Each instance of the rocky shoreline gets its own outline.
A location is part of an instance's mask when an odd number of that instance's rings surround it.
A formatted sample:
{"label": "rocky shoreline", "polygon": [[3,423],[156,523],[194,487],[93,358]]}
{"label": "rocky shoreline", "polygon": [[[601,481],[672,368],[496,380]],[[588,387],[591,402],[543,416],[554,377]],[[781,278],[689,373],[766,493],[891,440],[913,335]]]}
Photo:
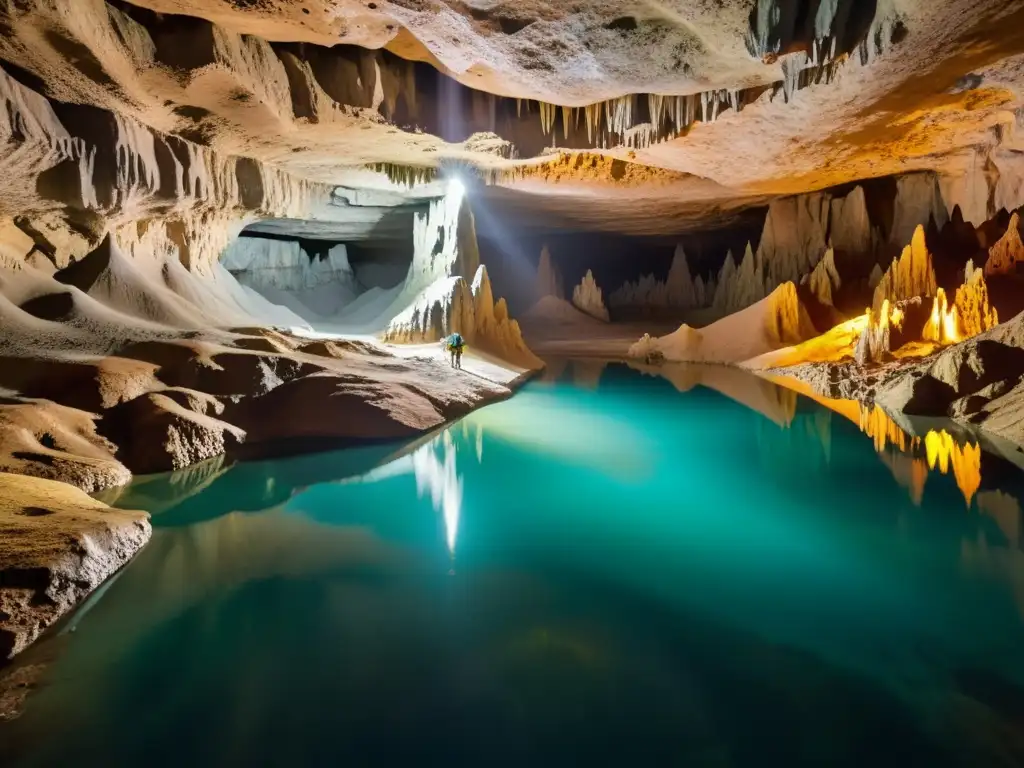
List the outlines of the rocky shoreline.
{"label": "rocky shoreline", "polygon": [[[13,658],[133,557],[150,538],[149,514],[115,509],[86,494],[122,488],[134,475],[180,470],[217,457],[246,458],[403,440],[431,432],[485,404],[508,398],[534,371],[469,354],[461,371],[452,370],[438,345],[400,347],[361,340],[315,340],[265,328],[206,332],[173,339],[130,342],[106,357],[59,361],[26,357],[5,361],[2,386],[18,392],[0,400],[0,633],[0,662]],[[60,367],[66,375],[54,378],[52,368]]]}
{"label": "rocky shoreline", "polygon": [[1024,313],[983,333],[919,359],[902,359],[875,364],[861,365],[852,361],[808,363],[781,368],[767,368],[758,372],[767,377],[798,380],[822,396],[877,404],[895,416],[946,418],[983,431],[1016,446],[1024,446],[1024,419],[1020,415],[1024,406],[1024,317]]}

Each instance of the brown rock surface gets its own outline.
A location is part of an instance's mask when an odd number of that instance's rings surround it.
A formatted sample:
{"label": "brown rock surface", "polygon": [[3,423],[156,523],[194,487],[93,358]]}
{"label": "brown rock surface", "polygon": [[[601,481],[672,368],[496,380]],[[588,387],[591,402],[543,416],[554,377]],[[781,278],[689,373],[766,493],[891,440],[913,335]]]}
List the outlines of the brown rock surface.
{"label": "brown rock surface", "polygon": [[1021,221],[1019,212],[1014,212],[1004,235],[990,247],[988,259],[985,263],[984,272],[986,276],[1017,274],[1020,264],[1024,264],[1024,241],[1021,236]]}
{"label": "brown rock surface", "polygon": [[129,560],[149,538],[151,531],[147,513],[112,509],[64,483],[0,473],[0,658],[9,658],[21,651],[40,634]]}

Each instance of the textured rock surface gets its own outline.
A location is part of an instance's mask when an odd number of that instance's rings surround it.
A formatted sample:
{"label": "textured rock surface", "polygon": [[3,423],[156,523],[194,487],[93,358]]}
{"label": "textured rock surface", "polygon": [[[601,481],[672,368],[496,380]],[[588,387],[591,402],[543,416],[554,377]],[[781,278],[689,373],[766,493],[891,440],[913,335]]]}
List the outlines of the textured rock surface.
{"label": "textured rock surface", "polygon": [[634,358],[686,362],[741,363],[779,348],[799,343],[817,335],[793,283],[784,283],[763,299],[704,328],[696,329],[684,324],[676,332],[660,338],[644,337],[630,348],[629,356]]}
{"label": "textured rock surface", "polygon": [[653,274],[644,275],[636,281],[628,281],[610,294],[608,300],[609,306],[648,310],[685,310],[709,306],[714,297],[716,288],[714,278],[710,278],[707,283],[701,275],[693,276],[683,247],[680,243],[676,248],[665,281],[657,280]]}
{"label": "textured rock surface", "polygon": [[39,635],[129,560],[149,538],[151,531],[147,513],[112,509],[64,483],[0,473],[0,645],[0,658],[7,659],[20,652]]}
{"label": "textured rock surface", "polygon": [[[931,4],[893,0],[856,8],[851,1],[824,4],[813,25],[799,31],[765,22],[745,1],[695,5],[644,14],[621,1],[569,7],[555,3],[468,5],[434,1],[424,4],[280,0],[242,4],[218,0],[151,0],[131,5],[85,0],[72,6],[53,0],[28,0],[3,6],[5,29],[0,55],[59,101],[114,111],[139,130],[181,135],[223,153],[248,158],[256,168],[269,163],[298,179],[357,187],[366,183],[365,166],[377,167],[374,184],[421,173],[393,170],[403,163],[430,170],[451,157],[496,169],[512,167],[509,156],[538,157],[554,146],[591,149],[620,162],[608,165],[606,187],[614,188],[624,160],[670,171],[683,179],[644,201],[657,223],[685,191],[713,190],[697,204],[708,215],[725,203],[809,191],[870,177],[928,169],[940,172],[946,209],[959,202],[973,220],[1021,194],[1014,110],[1021,105],[1019,67],[1014,64],[1024,45],[1013,35],[1023,13],[1000,0],[944,0]],[[590,185],[601,202],[591,206],[600,217],[625,208],[627,200]],[[518,198],[535,212],[546,207],[545,197],[525,193]],[[457,120],[434,101],[444,87]],[[138,6],[196,18],[150,14]]]}
{"label": "textured rock surface", "polygon": [[984,267],[984,272],[986,276],[1003,275],[1014,275],[1018,273],[1020,264],[1024,264],[1024,240],[1021,235],[1021,222],[1020,213],[1015,211],[1011,216],[1009,224],[1005,233],[989,250],[989,255]]}
{"label": "textured rock surface", "polygon": [[579,284],[573,288],[572,304],[586,314],[596,319],[608,322],[610,318],[608,311],[604,303],[602,291],[595,281],[592,273],[589,269]]}
{"label": "textured rock surface", "polygon": [[842,281],[835,264],[834,250],[830,247],[815,267],[801,282],[806,284],[814,296],[823,304],[833,305],[833,293],[841,287]]}
{"label": "textured rock surface", "polygon": [[872,309],[877,312],[885,299],[892,303],[920,296],[934,296],[938,290],[932,256],[928,250],[923,226],[919,225],[914,230],[909,246],[904,247],[900,256],[893,259],[892,263],[874,289]]}

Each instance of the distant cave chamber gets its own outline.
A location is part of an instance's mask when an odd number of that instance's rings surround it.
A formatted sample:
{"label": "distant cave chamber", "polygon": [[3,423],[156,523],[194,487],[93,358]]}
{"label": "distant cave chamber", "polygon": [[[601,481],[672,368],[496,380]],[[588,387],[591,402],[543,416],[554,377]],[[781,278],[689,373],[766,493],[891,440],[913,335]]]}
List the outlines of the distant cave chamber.
{"label": "distant cave chamber", "polygon": [[383,331],[391,318],[388,314],[389,307],[401,291],[413,260],[413,247],[411,230],[405,240],[345,242],[281,233],[282,227],[257,224],[246,228],[228,247],[222,258],[222,265],[247,289],[285,310],[274,315],[284,323],[289,315],[318,332],[368,334]]}

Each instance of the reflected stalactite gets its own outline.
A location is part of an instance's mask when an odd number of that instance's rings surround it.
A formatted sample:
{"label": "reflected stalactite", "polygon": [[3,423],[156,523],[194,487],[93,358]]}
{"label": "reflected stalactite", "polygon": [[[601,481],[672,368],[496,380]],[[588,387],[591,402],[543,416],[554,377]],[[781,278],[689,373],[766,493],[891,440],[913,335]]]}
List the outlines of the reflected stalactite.
{"label": "reflected stalactite", "polygon": [[[915,504],[920,504],[927,472],[936,470],[943,474],[952,473],[969,507],[981,483],[981,449],[979,443],[959,442],[945,430],[931,430],[922,438],[908,435],[881,407],[861,404],[860,410],[859,428],[872,439],[876,450],[893,473],[898,482],[909,489]],[[913,464],[907,467],[905,462],[896,461],[892,454],[894,450],[913,459]],[[923,448],[924,458],[920,457]]]}
{"label": "reflected stalactite", "polygon": [[962,447],[945,430],[933,431],[927,433],[924,440],[929,468],[934,470],[936,466],[943,475],[952,470],[958,486],[964,495],[968,507],[981,484],[981,449],[979,444],[966,443]]}
{"label": "reflected stalactite", "polygon": [[895,446],[902,452],[915,449],[920,445],[920,438],[908,436],[888,415],[880,406],[860,404],[860,414],[859,425],[860,429],[873,439],[876,451],[880,453],[889,445]]}
{"label": "reflected stalactite", "polygon": [[1022,512],[1020,502],[1013,496],[997,489],[992,491],[983,491],[977,494],[977,504],[979,511],[994,520],[996,524],[1004,536],[1008,545],[1013,548],[1020,548],[1021,542],[1021,532]]}
{"label": "reflected stalactite", "polygon": [[[429,492],[434,510],[442,513],[445,530],[446,542],[450,556],[454,558],[458,535],[463,497],[463,479],[457,468],[457,451],[451,430],[446,430],[440,437],[417,450],[412,456],[413,471],[416,479],[417,494],[421,498]],[[437,455],[439,447],[441,455]]]}
{"label": "reflected stalactite", "polygon": [[890,471],[898,484],[908,491],[911,499],[915,506],[921,506],[925,486],[929,472],[929,468],[925,459],[915,457],[895,450],[891,446],[886,450],[879,453],[879,458]]}
{"label": "reflected stalactite", "polygon": [[960,442],[943,430],[929,432],[924,438],[908,435],[880,406],[862,404],[855,401],[825,398],[813,392],[802,382],[781,377],[771,377],[778,383],[808,397],[853,422],[872,440],[874,448],[885,465],[891,470],[896,481],[909,492],[914,504],[919,505],[923,497],[923,491],[929,470],[945,474],[952,473],[969,507],[981,483],[981,449],[978,443]]}

